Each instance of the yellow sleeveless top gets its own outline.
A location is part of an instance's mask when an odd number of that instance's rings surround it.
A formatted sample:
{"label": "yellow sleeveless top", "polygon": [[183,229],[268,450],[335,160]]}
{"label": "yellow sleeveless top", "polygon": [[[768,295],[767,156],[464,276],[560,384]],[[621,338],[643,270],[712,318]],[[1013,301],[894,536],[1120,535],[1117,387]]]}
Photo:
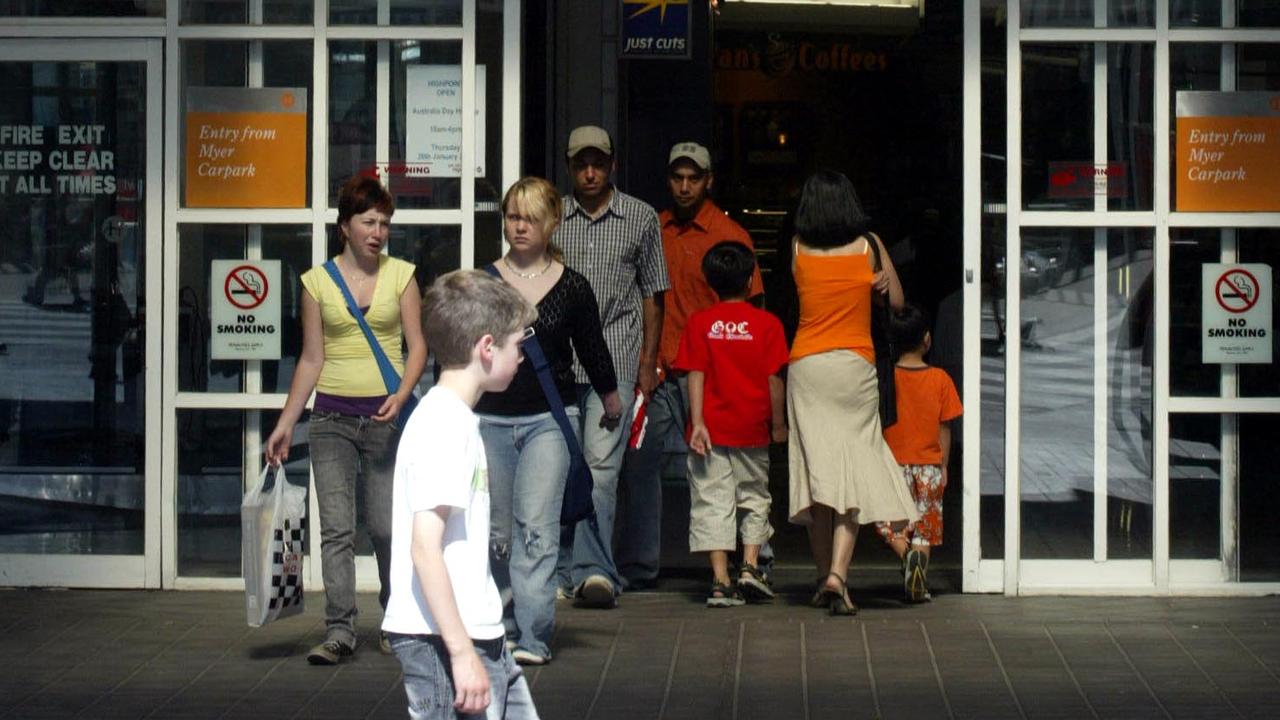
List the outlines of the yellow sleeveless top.
{"label": "yellow sleeveless top", "polygon": [[[351,315],[341,291],[323,267],[315,266],[302,275],[301,281],[305,289],[320,306],[323,330],[325,360],[316,388],[317,392],[346,397],[370,397],[386,395],[387,391],[369,345],[357,321]],[[402,335],[400,312],[400,298],[414,274],[415,265],[383,254],[380,258],[374,293],[365,318],[382,348],[399,374],[403,374]]]}

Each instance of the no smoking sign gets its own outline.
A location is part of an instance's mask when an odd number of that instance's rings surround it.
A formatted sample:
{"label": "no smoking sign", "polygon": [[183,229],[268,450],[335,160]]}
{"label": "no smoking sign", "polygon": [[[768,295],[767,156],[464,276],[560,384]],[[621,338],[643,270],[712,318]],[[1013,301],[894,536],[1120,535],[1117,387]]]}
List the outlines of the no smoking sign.
{"label": "no smoking sign", "polygon": [[280,262],[276,260],[220,260],[211,262],[211,358],[217,360],[259,360],[280,358],[280,327],[281,318],[279,290]]}
{"label": "no smoking sign", "polygon": [[1207,263],[1202,266],[1202,362],[1206,364],[1268,364],[1272,362],[1272,286],[1270,265],[1261,264],[1235,264]]}

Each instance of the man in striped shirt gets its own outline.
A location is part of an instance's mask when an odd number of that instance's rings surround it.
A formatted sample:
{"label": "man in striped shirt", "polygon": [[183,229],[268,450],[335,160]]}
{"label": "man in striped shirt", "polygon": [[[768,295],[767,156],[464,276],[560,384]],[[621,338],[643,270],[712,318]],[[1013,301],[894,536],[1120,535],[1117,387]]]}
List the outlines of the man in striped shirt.
{"label": "man in striped shirt", "polygon": [[558,574],[560,586],[586,607],[614,608],[621,583],[611,549],[618,480],[629,423],[622,423],[634,400],[633,387],[648,395],[657,384],[658,353],[662,322],[661,294],[669,287],[658,216],[651,206],[618,190],[610,181],[615,165],[613,144],[606,130],[592,125],[575,128],[569,136],[567,159],[574,192],[565,201],[564,218],[555,235],[567,265],[586,277],[597,298],[604,336],[613,361],[622,400],[620,408],[605,407],[600,397],[593,391],[583,368],[575,361],[574,369],[579,388],[584,455],[593,473],[595,518],[582,521],[562,533]]}

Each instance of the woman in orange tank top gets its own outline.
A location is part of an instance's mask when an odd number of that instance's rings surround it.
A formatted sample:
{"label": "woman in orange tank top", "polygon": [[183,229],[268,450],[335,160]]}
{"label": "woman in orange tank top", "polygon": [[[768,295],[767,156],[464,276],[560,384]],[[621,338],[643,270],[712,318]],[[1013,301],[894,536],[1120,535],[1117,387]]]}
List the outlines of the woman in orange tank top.
{"label": "woman in orange tank top", "polygon": [[[897,524],[916,519],[915,504],[901,480],[901,470],[882,437],[874,351],[870,331],[872,302],[888,302],[895,310],[903,305],[903,292],[891,261],[878,237],[866,230],[867,220],[848,177],[834,171],[818,171],[805,182],[796,216],[796,234],[792,268],[800,303],[800,321],[792,349],[788,381],[790,521],[807,526],[811,550],[821,578],[812,602],[816,607],[829,607],[832,614],[853,614],[857,610],[849,594],[846,581],[859,525],[881,521]],[[884,266],[876,269],[870,244],[874,242]]]}

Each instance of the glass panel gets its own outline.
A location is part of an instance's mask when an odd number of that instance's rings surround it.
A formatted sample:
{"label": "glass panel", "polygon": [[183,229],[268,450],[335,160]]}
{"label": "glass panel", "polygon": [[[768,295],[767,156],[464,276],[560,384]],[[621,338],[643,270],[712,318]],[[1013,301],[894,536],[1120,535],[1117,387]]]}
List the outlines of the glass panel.
{"label": "glass panel", "polygon": [[1272,0],[1238,0],[1237,10],[1238,18],[1238,26],[1243,27],[1280,27],[1280,7]]}
{"label": "glass panel", "polygon": [[1169,351],[1170,355],[1170,393],[1174,396],[1218,397],[1221,391],[1220,366],[1202,364],[1201,330],[1202,264],[1221,262],[1219,231],[1215,229],[1190,229],[1176,228],[1170,230],[1171,244],[1170,278],[1171,294]]}
{"label": "glass panel", "polygon": [[[390,19],[392,25],[423,25],[427,26],[452,25],[460,25],[462,18],[462,0],[390,0]],[[350,24],[359,24],[370,25],[379,24],[377,17],[378,0],[330,0],[330,22],[335,25]]]}
{"label": "glass panel", "polygon": [[[307,136],[305,165],[301,168],[294,167],[291,171],[305,170],[306,205],[310,205],[311,114],[315,111],[311,102],[314,97],[312,85],[312,47],[310,41],[224,41],[184,40],[181,44],[183,81],[182,97],[186,98],[189,87],[248,87],[249,63],[250,52],[253,45],[261,45],[263,80],[262,87],[297,87],[306,89],[308,99],[306,129]],[[182,187],[179,192],[185,204],[186,173],[184,156],[182,164]],[[180,146],[185,149],[186,137],[185,123],[179,122]],[[233,145],[219,145],[220,149],[233,149]]]}
{"label": "glass panel", "polygon": [[[1177,91],[1196,90],[1215,91],[1221,88],[1222,53],[1220,44],[1170,44],[1170,83],[1171,89],[1168,109],[1171,127],[1168,140],[1170,149],[1171,172],[1176,174],[1186,161],[1179,158],[1176,149],[1176,114],[1175,107]],[[1172,208],[1177,208],[1176,182],[1169,182],[1169,190]]]}
{"label": "glass panel", "polygon": [[146,127],[145,64],[138,62],[2,62],[0,70],[0,230],[0,450],[0,553],[142,554],[144,550],[145,283],[146,233],[144,228],[146,139],[161,129]]}
{"label": "glass panel", "polygon": [[1173,27],[1220,27],[1222,23],[1222,0],[1171,0],[1170,11],[1170,22]]}
{"label": "glass panel", "polygon": [[[246,485],[244,442],[247,423],[259,422],[260,442],[264,444],[278,417],[277,411],[199,410],[178,410],[177,415],[178,459],[177,507],[178,527],[178,575],[189,577],[241,577],[241,532],[240,505]],[[289,482],[308,485],[310,468],[308,446],[309,416],[305,413],[293,433],[293,447],[284,466]],[[247,482],[255,482],[261,469],[261,459],[256,459],[249,469]]]}
{"label": "glass panel", "polygon": [[164,17],[166,0],[0,0],[0,17]]}
{"label": "glass panel", "polygon": [[1154,206],[1154,141],[1153,128],[1154,46],[1150,44],[1126,43],[1107,44],[1108,58],[1108,146],[1107,193],[1109,210],[1151,210]]}
{"label": "glass panel", "polygon": [[1238,89],[1244,91],[1272,91],[1280,89],[1280,44],[1237,44],[1238,65],[1237,76]]}
{"label": "glass panel", "polygon": [[[484,164],[477,163],[477,176],[475,182],[475,209],[500,211],[496,204],[500,202],[505,189],[501,185],[503,124],[502,119],[503,86],[502,73],[505,49],[503,34],[503,3],[480,3],[477,9],[476,76],[478,85],[484,75],[484,95],[476,100],[484,103],[484,137],[479,139],[476,153],[483,153]],[[486,203],[495,203],[491,207]]]}
{"label": "glass panel", "polygon": [[[391,61],[391,122],[390,167],[421,164],[416,155],[420,152],[431,152],[439,156],[452,154],[450,150],[434,151],[426,144],[448,139],[448,133],[432,131],[428,139],[425,129],[422,135],[415,135],[415,148],[411,154],[408,149],[407,106],[410,67],[435,66],[441,71],[454,70],[460,82],[461,44],[456,42],[435,42],[401,41],[392,44]],[[397,199],[397,208],[460,208],[461,181],[456,173],[448,170],[448,162],[435,162],[435,166],[447,174],[431,178],[416,171],[406,176],[392,171],[390,186]],[[443,101],[435,101],[444,107],[445,114],[461,107],[460,84],[458,95],[449,108]],[[415,87],[422,88],[429,82],[443,82],[443,78],[428,79],[415,80]],[[460,128],[460,124],[446,116],[440,116],[439,122]],[[415,104],[426,106],[434,103],[415,99]],[[490,69],[500,78],[500,67]],[[476,67],[477,78],[481,73],[481,67]],[[489,108],[489,115],[493,117],[494,109]],[[498,168],[490,168],[492,176]]]}
{"label": "glass panel", "polygon": [[299,24],[312,25],[314,18],[313,0],[209,0],[184,0],[182,5],[181,22],[185,24],[243,24],[249,22],[250,8],[255,4],[261,4],[262,24]]}
{"label": "glass panel", "polygon": [[1021,25],[1025,27],[1093,27],[1093,11],[1095,0],[1023,0]]}
{"label": "glass panel", "polygon": [[1022,556],[1027,559],[1090,558],[1093,552],[1094,356],[1093,230],[1085,229],[1022,228],[1021,287],[1021,450]]}
{"label": "glass panel", "polygon": [[1280,515],[1280,489],[1275,481],[1275,452],[1276,438],[1280,436],[1280,414],[1243,414],[1238,416],[1240,445],[1239,548],[1241,581],[1270,582],[1280,581],[1280,555],[1275,550],[1280,547],[1280,525],[1275,521]]}
{"label": "glass panel", "polygon": [[375,171],[375,133],[379,110],[375,101],[377,42],[331,41],[330,46],[329,75],[329,138],[328,207],[336,207],[339,188],[351,176],[361,172],[368,173]]}
{"label": "glass panel", "polygon": [[1107,522],[1108,534],[1108,558],[1152,558],[1152,423],[1153,419],[1152,368],[1154,345],[1153,286],[1153,229],[1115,229],[1108,232],[1107,304],[1108,402],[1107,436],[1108,498]]}
{"label": "glass panel", "polygon": [[1032,210],[1092,210],[1094,206],[1094,185],[1091,171],[1094,166],[1093,119],[1093,44],[1022,45],[1022,68],[1023,207]]}
{"label": "glass panel", "polygon": [[287,393],[296,358],[301,351],[300,305],[302,289],[299,276],[311,266],[311,229],[304,225],[256,226],[230,225],[179,225],[178,281],[179,313],[177,341],[179,389],[184,392],[243,392],[247,360],[210,360],[210,304],[212,292],[222,289],[210,287],[211,263],[215,260],[246,259],[250,233],[261,233],[261,258],[281,260],[281,316],[279,328],[281,343],[281,360],[257,361],[261,368],[262,393]]}
{"label": "glass panel", "polygon": [[[1272,288],[1262,290],[1265,297],[1275,298],[1275,290],[1280,284],[1280,229],[1238,229],[1239,254],[1240,262],[1268,264],[1272,270]],[[1244,397],[1280,397],[1280,374],[1276,370],[1276,362],[1280,360],[1280,346],[1275,339],[1280,336],[1274,331],[1278,305],[1273,302],[1272,331],[1272,364],[1238,364],[1240,395]]]}
{"label": "glass panel", "polygon": [[1108,25],[1112,27],[1145,27],[1149,28],[1154,26],[1154,0],[1108,0]]}
{"label": "glass panel", "polygon": [[415,278],[423,292],[438,276],[460,268],[461,227],[457,226],[432,226],[398,225],[393,222],[388,249],[389,254],[412,263],[416,266]]}
{"label": "glass panel", "polygon": [[983,208],[981,238],[980,376],[981,380],[979,471],[981,557],[986,559],[1004,558],[1005,442],[1005,312],[1004,280],[1006,175],[1006,113],[1007,79],[1005,55],[1006,25],[1004,19],[1005,3],[994,4],[983,3],[980,32],[983,71],[981,79],[981,140],[982,146],[981,187]]}
{"label": "glass panel", "polygon": [[1171,414],[1169,425],[1169,495],[1170,511],[1169,526],[1170,558],[1175,559],[1218,559],[1221,555],[1220,517],[1221,509],[1221,489],[1222,431],[1220,415],[1181,415]]}

